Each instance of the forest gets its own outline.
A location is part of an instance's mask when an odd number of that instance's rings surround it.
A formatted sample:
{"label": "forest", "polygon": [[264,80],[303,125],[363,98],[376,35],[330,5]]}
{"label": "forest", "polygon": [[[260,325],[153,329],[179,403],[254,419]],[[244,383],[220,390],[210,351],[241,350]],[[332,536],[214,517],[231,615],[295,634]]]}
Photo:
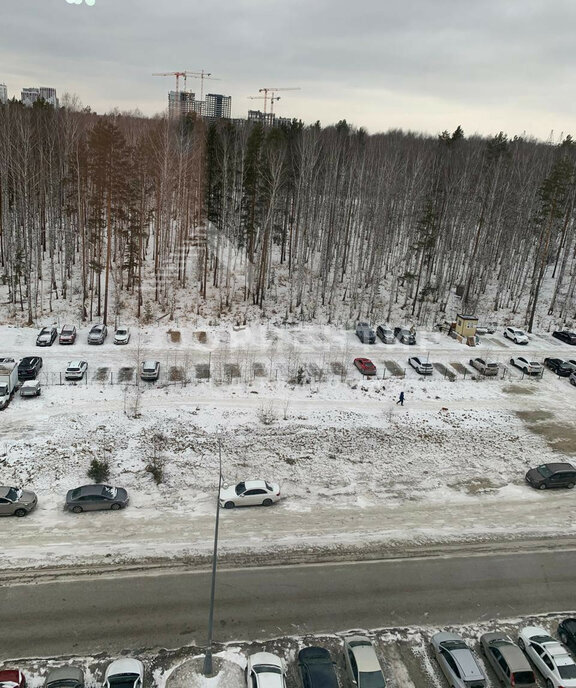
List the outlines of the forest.
{"label": "forest", "polygon": [[461,127],[434,137],[396,130],[371,135],[342,121],[333,126],[293,124],[271,128],[241,120],[206,121],[191,115],[180,121],[115,113],[99,115],[69,104],[56,109],[40,101],[30,109],[13,100],[0,108],[0,266],[3,317],[31,324],[57,310],[59,301],[74,305],[79,320],[131,317],[141,319],[184,311],[240,321],[263,316],[284,322],[311,321],[348,325],[355,320],[387,321],[401,313],[405,321],[429,326],[454,315],[454,310],[474,312],[488,318],[504,310],[530,331],[550,323],[570,325],[576,317],[576,245],[574,227],[576,145],[569,135],[559,144],[499,133],[492,137],[466,136]]}

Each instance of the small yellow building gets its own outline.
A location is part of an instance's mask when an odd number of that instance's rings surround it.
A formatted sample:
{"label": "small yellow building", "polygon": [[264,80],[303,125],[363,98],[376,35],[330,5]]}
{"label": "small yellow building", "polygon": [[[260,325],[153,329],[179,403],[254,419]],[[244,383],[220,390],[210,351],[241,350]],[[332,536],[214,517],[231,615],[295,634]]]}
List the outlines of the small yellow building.
{"label": "small yellow building", "polygon": [[457,314],[454,330],[458,341],[465,341],[470,346],[475,346],[476,342],[476,331],[478,324],[478,318],[471,315],[461,314]]}

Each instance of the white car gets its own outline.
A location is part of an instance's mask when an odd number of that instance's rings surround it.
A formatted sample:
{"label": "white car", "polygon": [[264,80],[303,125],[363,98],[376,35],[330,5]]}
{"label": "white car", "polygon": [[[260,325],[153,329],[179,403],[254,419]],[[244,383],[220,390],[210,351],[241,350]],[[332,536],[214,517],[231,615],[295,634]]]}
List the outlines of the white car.
{"label": "white car", "polygon": [[532,361],[524,357],[518,356],[520,357],[514,357],[510,359],[510,364],[522,370],[525,374],[532,375],[542,375],[544,369],[542,364],[537,361]]}
{"label": "white car", "polygon": [[142,380],[154,381],[158,380],[160,368],[160,361],[155,361],[150,360],[144,361],[141,365],[141,369],[140,376]]}
{"label": "white car", "polygon": [[248,657],[246,672],[246,684],[247,688],[286,688],[286,669],[283,661],[280,657],[268,652],[258,652]]}
{"label": "white car", "polygon": [[78,380],[82,379],[87,371],[88,365],[86,361],[78,360],[69,362],[65,372],[65,379],[70,380]]}
{"label": "white car", "polygon": [[519,632],[518,644],[532,662],[544,677],[547,688],[576,688],[576,663],[563,644],[549,635],[542,627],[531,626],[523,629]]}
{"label": "white car", "polygon": [[426,375],[431,375],[433,372],[433,368],[432,364],[427,361],[423,361],[418,357],[412,357],[408,359],[409,365],[415,369],[419,374]]}
{"label": "white car", "polygon": [[121,326],[116,329],[113,341],[114,344],[127,344],[130,339],[130,331],[129,327]]}
{"label": "white car", "polygon": [[517,344],[528,344],[529,340],[527,334],[523,331],[519,329],[512,327],[507,327],[504,331],[504,336]]}
{"label": "white car", "polygon": [[347,671],[352,685],[358,688],[385,688],[385,681],[380,664],[372,643],[369,638],[362,636],[349,636],[344,639],[344,657]]}
{"label": "white car", "polygon": [[142,688],[144,675],[144,667],[141,661],[131,658],[123,658],[114,661],[108,665],[105,673],[104,688]]}
{"label": "white car", "polygon": [[219,500],[222,507],[230,509],[239,506],[250,506],[255,505],[270,506],[275,502],[279,501],[280,497],[280,488],[278,484],[269,482],[264,480],[252,480],[250,481],[244,481],[232,486],[223,486],[220,490]]}

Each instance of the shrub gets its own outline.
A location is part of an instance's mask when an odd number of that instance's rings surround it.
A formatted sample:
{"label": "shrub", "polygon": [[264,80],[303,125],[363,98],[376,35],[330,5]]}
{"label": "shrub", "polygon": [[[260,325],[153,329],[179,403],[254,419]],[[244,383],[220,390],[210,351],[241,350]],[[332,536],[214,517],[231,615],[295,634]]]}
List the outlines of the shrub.
{"label": "shrub", "polygon": [[108,461],[104,459],[100,460],[97,458],[93,458],[90,464],[90,467],[87,473],[88,477],[96,483],[102,483],[108,482],[110,470]]}
{"label": "shrub", "polygon": [[154,457],[150,463],[146,466],[145,470],[151,474],[154,480],[157,485],[161,484],[164,480],[164,460]]}

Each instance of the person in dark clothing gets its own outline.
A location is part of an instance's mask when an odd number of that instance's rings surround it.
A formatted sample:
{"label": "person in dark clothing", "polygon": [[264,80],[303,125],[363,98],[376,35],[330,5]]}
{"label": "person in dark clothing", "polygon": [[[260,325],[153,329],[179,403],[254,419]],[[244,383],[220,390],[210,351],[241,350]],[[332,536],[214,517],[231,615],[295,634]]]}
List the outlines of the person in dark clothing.
{"label": "person in dark clothing", "polygon": [[398,401],[397,400],[396,404],[401,404],[399,405],[403,406],[404,400],[404,392],[402,391],[401,390]]}

